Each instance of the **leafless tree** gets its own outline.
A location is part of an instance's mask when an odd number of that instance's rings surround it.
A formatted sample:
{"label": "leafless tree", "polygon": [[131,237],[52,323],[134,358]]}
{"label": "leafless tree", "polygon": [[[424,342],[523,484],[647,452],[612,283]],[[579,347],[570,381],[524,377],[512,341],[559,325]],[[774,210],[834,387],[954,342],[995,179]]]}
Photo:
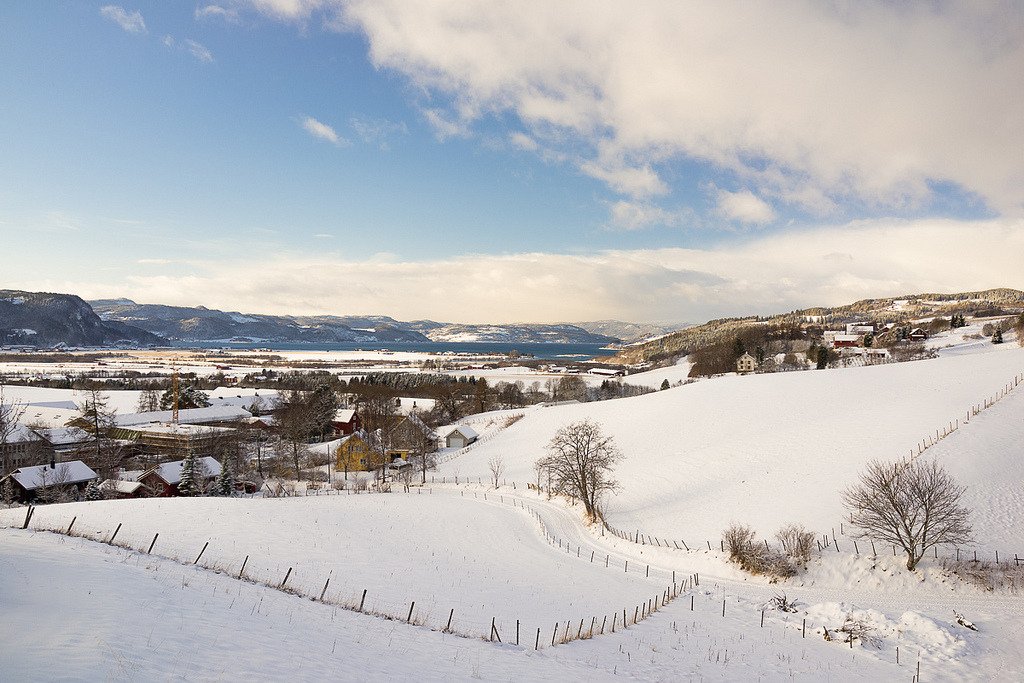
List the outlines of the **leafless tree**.
{"label": "leafless tree", "polygon": [[605,436],[598,425],[587,420],[568,424],[560,429],[547,446],[548,454],[539,461],[548,471],[556,491],[578,497],[583,503],[589,520],[596,521],[600,516],[600,502],[603,495],[616,489],[618,483],[611,478],[611,473],[616,463],[622,458],[612,436]]}
{"label": "leafless tree", "polygon": [[504,471],[504,461],[502,455],[496,455],[489,460],[488,464],[496,490],[499,487],[500,479]]}
{"label": "leafless tree", "polygon": [[138,412],[152,412],[160,410],[160,392],[154,388],[149,388],[142,391],[138,399],[136,408]]}
{"label": "leafless tree", "polygon": [[281,435],[289,444],[294,468],[296,481],[301,479],[301,461],[307,450],[306,445],[310,437],[315,432],[314,416],[306,396],[301,392],[296,390],[287,392],[278,397],[275,412]]}
{"label": "leafless tree", "polygon": [[36,493],[36,501],[40,503],[60,503],[75,500],[77,496],[77,491],[73,486],[68,486],[69,472],[69,466],[66,462],[54,466],[54,468],[46,467],[38,473],[36,481],[37,486]]}
{"label": "leafless tree", "polygon": [[0,471],[0,477],[5,476],[13,469],[11,465],[9,440],[19,428],[20,421],[27,407],[21,403],[8,403],[4,391],[4,387],[0,383],[0,454],[2,454],[2,471]]}
{"label": "leafless tree", "polygon": [[909,463],[890,464],[872,460],[861,475],[858,483],[843,492],[843,502],[850,512],[852,524],[859,530],[859,536],[885,541],[903,549],[907,556],[907,568],[913,571],[927,550],[939,544],[963,544],[972,540],[972,529],[969,521],[970,511],[959,503],[966,488],[961,486],[934,460],[916,460]]}

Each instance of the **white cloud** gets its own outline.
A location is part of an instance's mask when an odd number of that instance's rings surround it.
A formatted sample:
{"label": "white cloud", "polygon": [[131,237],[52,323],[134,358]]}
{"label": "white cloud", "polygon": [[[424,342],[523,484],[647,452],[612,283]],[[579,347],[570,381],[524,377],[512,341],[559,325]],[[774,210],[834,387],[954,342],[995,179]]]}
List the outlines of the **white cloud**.
{"label": "white cloud", "polygon": [[775,213],[771,206],[748,190],[743,190],[735,192],[719,189],[717,193],[717,200],[716,213],[729,220],[750,224],[762,224],[772,222],[775,218]]}
{"label": "white cloud", "polygon": [[234,23],[238,21],[238,13],[236,9],[232,8],[227,8],[217,5],[205,5],[207,6],[197,7],[194,13],[194,19],[201,20],[215,18]]}
{"label": "white cloud", "polygon": [[537,141],[533,138],[521,132],[515,132],[510,135],[509,139],[514,147],[527,151],[536,151],[539,147]]}
{"label": "white cloud", "polygon": [[335,236],[331,234],[325,233],[317,233],[312,236],[317,239],[334,239]]}
{"label": "white cloud", "polygon": [[176,41],[174,37],[168,34],[164,36],[161,40],[162,44],[167,47],[170,48],[174,46]]}
{"label": "white cloud", "polygon": [[525,0],[517,3],[423,3],[400,0],[352,0],[347,3],[292,0],[256,0],[256,9],[280,18],[304,21],[316,13],[340,28],[358,28],[368,36],[373,64],[405,74],[430,103],[427,116],[443,136],[466,132],[482,116],[514,114],[533,137],[547,128],[563,131],[579,167],[619,192],[637,198],[665,192],[664,164],[681,159],[705,163],[734,174],[757,195],[821,212],[851,202],[883,207],[913,206],[929,200],[933,180],[960,186],[1006,214],[1024,212],[1024,121],[1024,99],[1019,96],[1024,60],[1024,7],[1018,3],[824,3],[796,0],[782,4],[725,0],[713,3],[648,2],[635,5],[614,2]]}
{"label": "white cloud", "polygon": [[364,143],[376,145],[385,150],[390,148],[391,141],[397,137],[408,135],[408,128],[404,122],[394,122],[384,119],[357,117],[350,118],[350,125],[353,130]]}
{"label": "white cloud", "polygon": [[205,63],[210,63],[214,61],[214,58],[211,52],[203,45],[191,39],[184,39],[185,46],[191,55],[199,61]]}
{"label": "white cloud", "polygon": [[870,297],[937,291],[946,292],[1005,286],[1024,289],[1024,272],[1018,264],[1024,249],[1024,221],[997,220],[967,223],[958,221],[859,222],[837,227],[749,238],[741,243],[701,249],[618,250],[579,254],[524,253],[507,255],[472,255],[416,261],[394,257],[371,259],[274,252],[263,261],[255,275],[248,261],[189,262],[189,271],[163,275],[137,274],[125,280],[120,275],[106,284],[40,281],[35,270],[10,274],[11,286],[74,292],[89,296],[127,296],[136,300],[271,313],[381,313],[404,319],[432,319],[473,322],[548,321],[614,318],[629,320],[703,320],[730,315],[779,312],[815,305],[836,305]]}
{"label": "white cloud", "polygon": [[446,112],[439,109],[424,109],[423,114],[427,121],[433,128],[438,139],[443,141],[452,138],[462,138],[469,137],[471,133],[469,126],[458,118],[450,115]]}
{"label": "white cloud", "polygon": [[118,24],[126,32],[139,34],[146,33],[147,31],[142,14],[138,11],[129,12],[120,6],[110,5],[105,5],[100,10],[101,16]]}
{"label": "white cloud", "polygon": [[300,122],[303,129],[316,138],[329,142],[337,146],[342,146],[348,144],[348,141],[338,135],[334,128],[310,116],[305,116]]}
{"label": "white cloud", "polygon": [[648,203],[623,200],[619,200],[611,204],[609,208],[610,216],[610,227],[627,230],[637,230],[656,225],[662,226],[677,227],[687,224],[695,226],[699,223],[692,211],[686,210],[671,211]]}

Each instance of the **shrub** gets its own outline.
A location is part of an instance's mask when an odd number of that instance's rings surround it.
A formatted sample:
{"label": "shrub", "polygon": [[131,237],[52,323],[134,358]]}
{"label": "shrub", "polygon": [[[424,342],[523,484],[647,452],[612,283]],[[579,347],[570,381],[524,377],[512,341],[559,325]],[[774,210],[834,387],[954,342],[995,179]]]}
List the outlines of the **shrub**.
{"label": "shrub", "polygon": [[740,562],[745,555],[749,553],[749,548],[753,543],[755,536],[755,532],[748,526],[734,523],[727,528],[723,534],[724,545],[729,554],[729,561]]}
{"label": "shrub", "polygon": [[776,538],[783,547],[784,551],[790,559],[801,564],[805,564],[809,561],[815,538],[815,534],[801,525],[791,524],[781,528],[776,534]]}
{"label": "shrub", "polygon": [[723,540],[726,548],[729,552],[730,561],[737,563],[743,570],[756,575],[761,574],[771,577],[773,581],[795,575],[796,571],[785,555],[770,550],[767,545],[756,541],[755,532],[748,526],[733,523],[723,534]]}

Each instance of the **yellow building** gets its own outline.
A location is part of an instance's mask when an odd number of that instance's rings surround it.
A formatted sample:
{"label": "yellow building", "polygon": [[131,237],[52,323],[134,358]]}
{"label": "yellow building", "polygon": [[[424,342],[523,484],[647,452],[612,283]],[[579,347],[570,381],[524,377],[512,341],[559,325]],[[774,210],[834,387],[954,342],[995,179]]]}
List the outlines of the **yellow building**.
{"label": "yellow building", "polygon": [[380,455],[364,437],[358,433],[346,437],[339,445],[336,450],[336,471],[368,471],[379,465]]}

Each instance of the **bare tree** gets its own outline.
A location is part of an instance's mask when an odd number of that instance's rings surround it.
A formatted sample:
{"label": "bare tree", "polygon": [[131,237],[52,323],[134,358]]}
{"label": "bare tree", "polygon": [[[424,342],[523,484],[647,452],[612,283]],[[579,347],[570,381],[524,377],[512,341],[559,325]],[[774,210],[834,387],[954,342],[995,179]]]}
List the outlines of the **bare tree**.
{"label": "bare tree", "polygon": [[151,387],[142,391],[139,396],[136,407],[137,412],[152,412],[160,410],[160,392],[156,389]]}
{"label": "bare tree", "polygon": [[502,455],[496,455],[489,460],[488,464],[496,490],[499,486],[500,479],[504,471],[504,461]]}
{"label": "bare tree", "polygon": [[539,461],[548,471],[556,491],[580,498],[584,504],[587,516],[593,522],[600,517],[600,500],[603,495],[616,489],[618,484],[610,476],[615,465],[622,457],[611,436],[605,436],[598,425],[587,420],[568,424],[560,429],[547,445],[548,455]]}
{"label": "bare tree", "polygon": [[301,479],[301,460],[305,454],[307,449],[306,445],[310,437],[316,430],[313,411],[307,398],[301,391],[293,390],[279,396],[275,413],[282,437],[289,442],[295,473],[296,481]]}
{"label": "bare tree", "polygon": [[11,464],[9,440],[19,428],[21,419],[25,413],[26,407],[23,403],[8,403],[4,393],[4,387],[0,383],[0,455],[2,455],[2,471],[0,471],[0,477],[5,476],[12,470]]}
{"label": "bare tree", "polygon": [[907,568],[913,571],[927,550],[939,544],[963,544],[972,540],[972,530],[969,520],[970,511],[959,503],[966,488],[961,486],[934,460],[917,460],[909,463],[888,464],[878,461],[869,462],[858,483],[842,493],[843,501],[850,512],[852,524],[859,529],[859,536],[885,541],[903,549],[907,556]]}

